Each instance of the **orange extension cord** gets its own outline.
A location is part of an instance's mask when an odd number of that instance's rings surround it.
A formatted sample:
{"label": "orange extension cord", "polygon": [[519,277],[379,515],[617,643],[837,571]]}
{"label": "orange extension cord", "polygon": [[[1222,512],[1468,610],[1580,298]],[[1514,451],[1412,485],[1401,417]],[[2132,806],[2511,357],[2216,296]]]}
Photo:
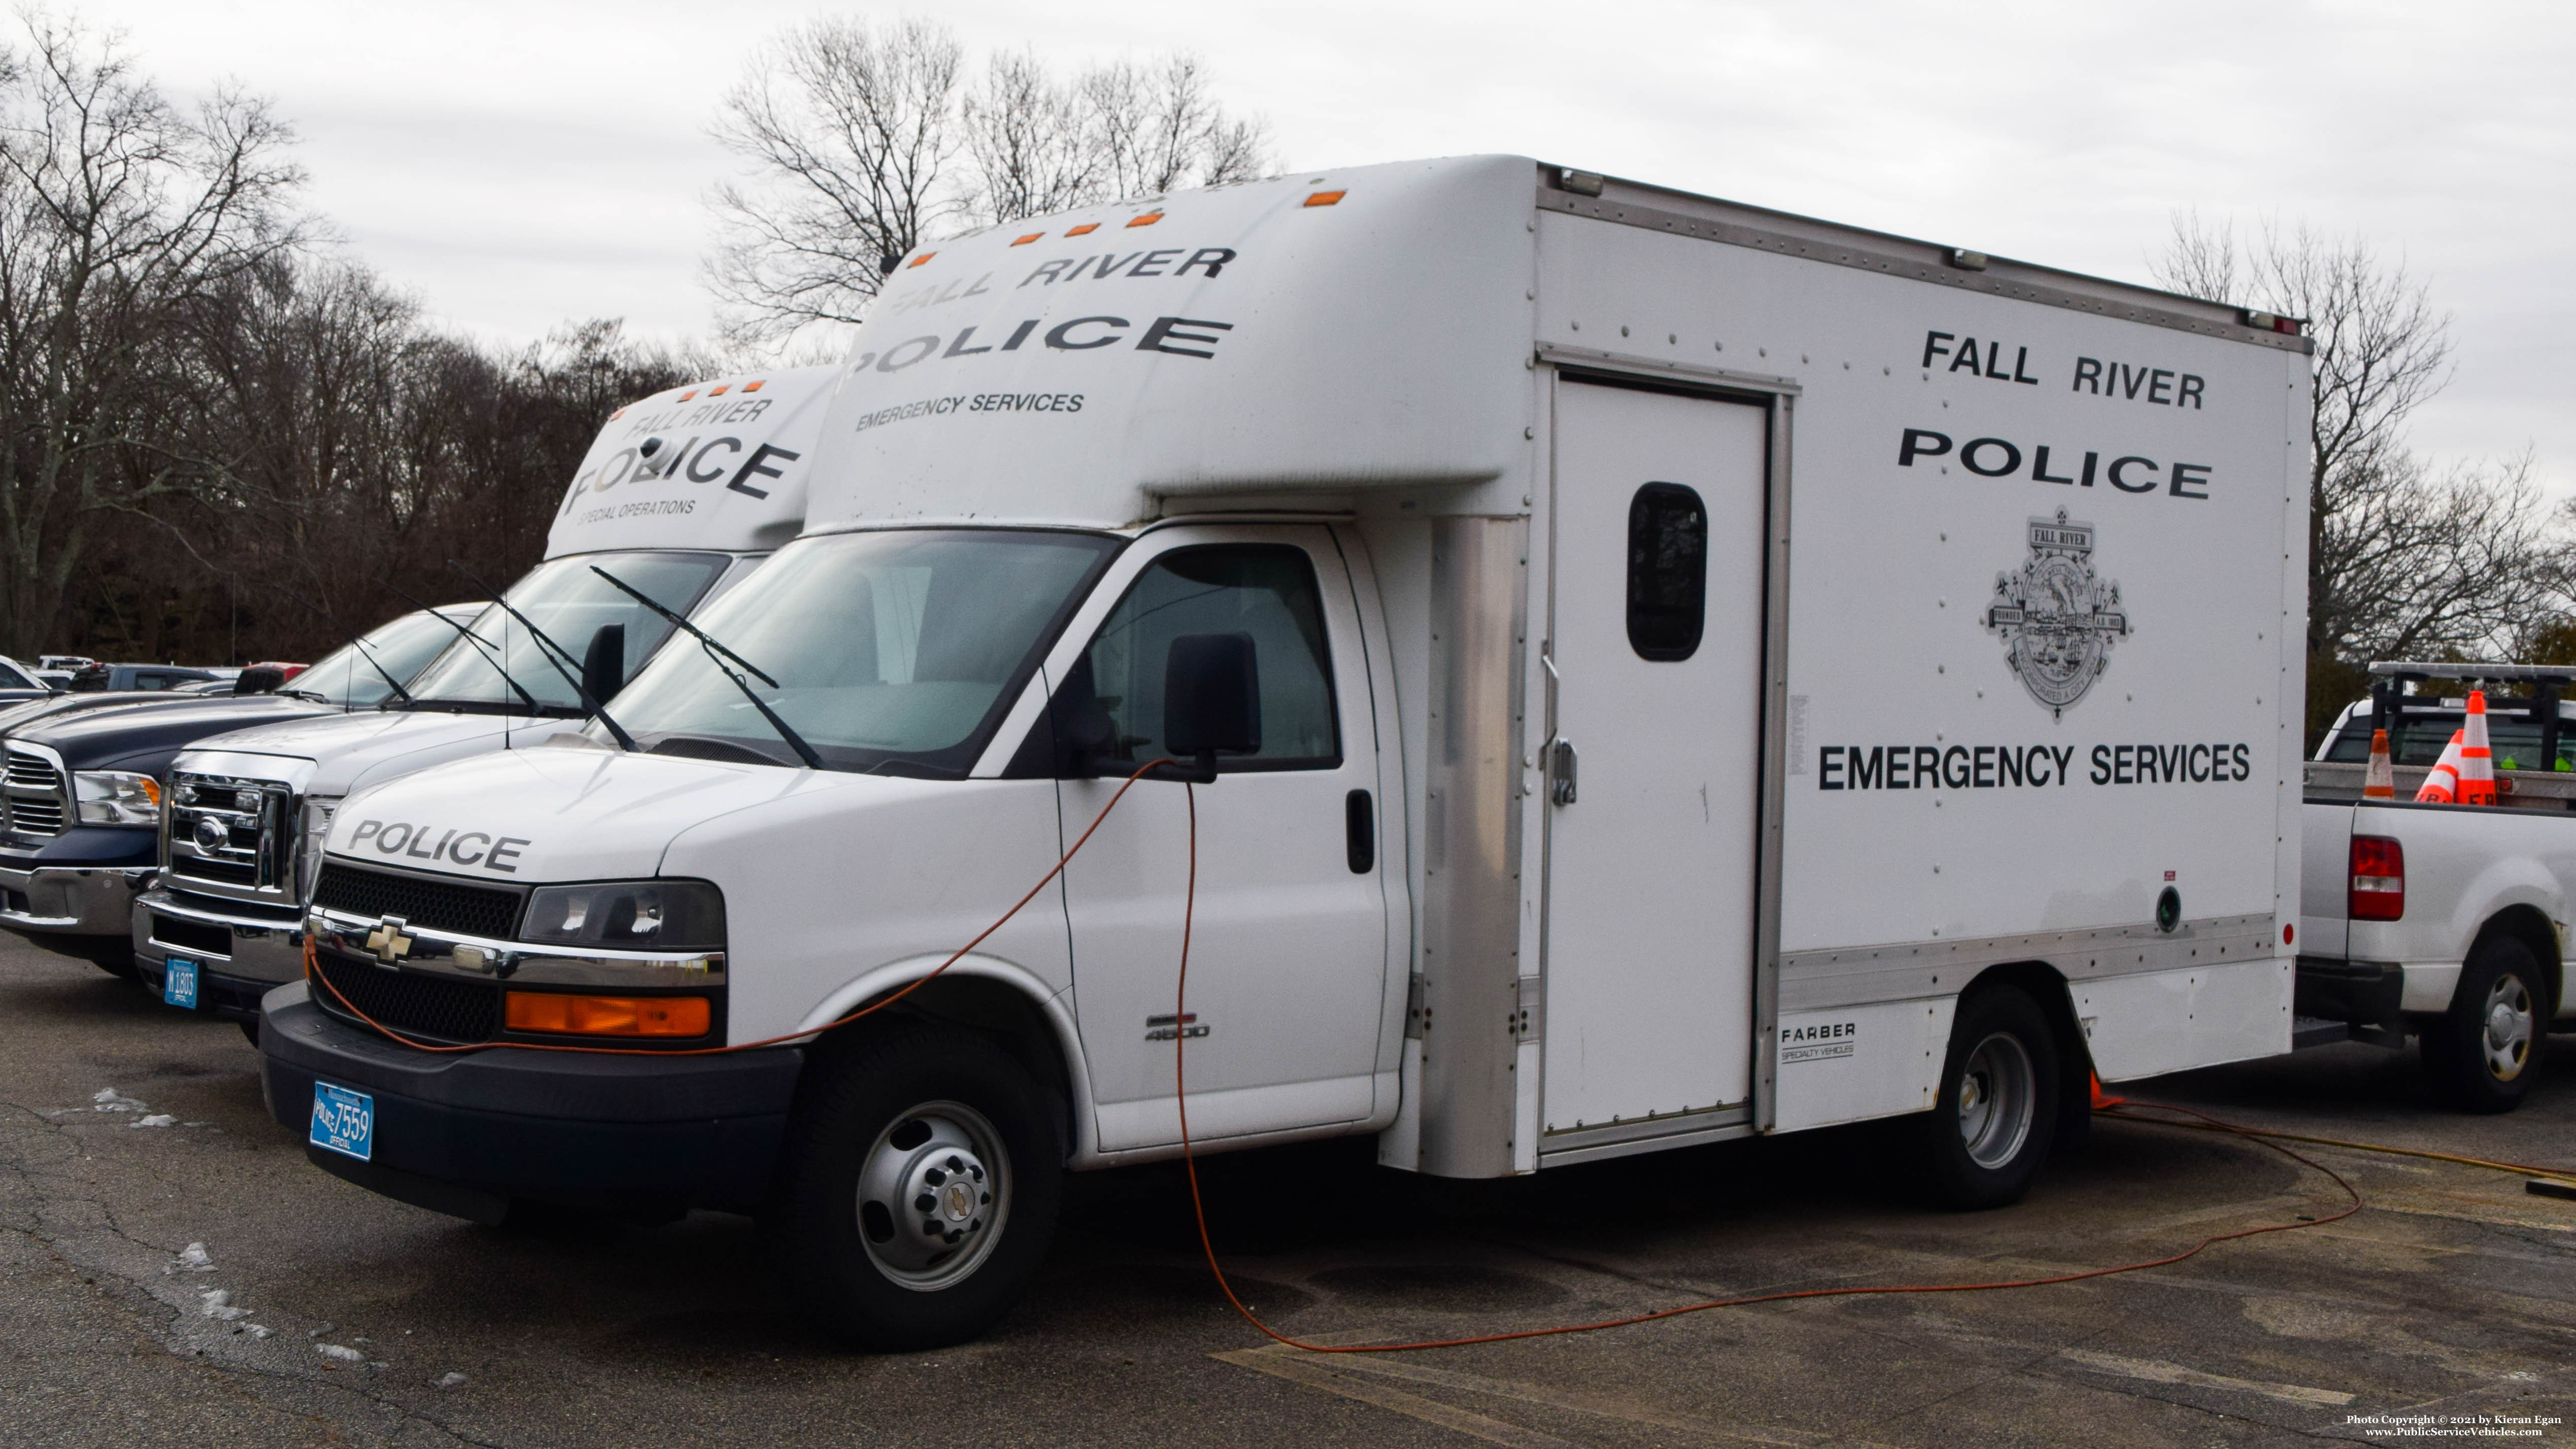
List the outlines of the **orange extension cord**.
{"label": "orange extension cord", "polygon": [[[1456,1347],[1600,1331],[1721,1309],[1804,1299],[1998,1291],[2065,1284],[2152,1269],[2185,1261],[2218,1244],[2342,1221],[2363,1209],[2361,1195],[2342,1174],[2286,1146],[2287,1140],[2442,1160],[2576,1181],[2571,1172],[2238,1126],[2186,1107],[2143,1102],[2104,1109],[2104,1116],[2242,1136],[2321,1174],[2343,1191],[2349,1203],[2335,1214],[2214,1234],[2181,1251],[2153,1259],[2042,1277],[1981,1282],[1817,1288],[1705,1300],[1593,1322],[1422,1341],[1348,1345],[1317,1345],[1280,1332],[1259,1318],[1236,1294],[1216,1254],[1207,1221],[1187,1115],[1184,1039],[1175,1038],[1175,1082],[1184,1165],[1198,1237],[1207,1264],[1224,1298],[1250,1326],[1281,1345],[1324,1354],[1385,1353]],[[465,1053],[495,1049],[671,1057],[721,1054],[769,1047],[834,1030],[892,1005],[944,972],[1007,923],[1061,873],[1145,772],[1170,761],[1158,758],[1133,772],[1054,866],[1002,916],[930,972],[868,1006],[815,1027],[731,1046],[673,1050],[525,1043],[445,1045],[416,1041],[371,1019],[315,969],[315,950],[309,933],[303,951],[308,983],[318,980],[353,1016],[388,1038],[429,1053]],[[1197,856],[1195,785],[1184,781],[1188,808],[1188,872],[1175,1004],[1175,1016],[1185,1020],[1188,961],[1194,923]],[[2191,1121],[2137,1116],[2140,1109],[2175,1113]]]}

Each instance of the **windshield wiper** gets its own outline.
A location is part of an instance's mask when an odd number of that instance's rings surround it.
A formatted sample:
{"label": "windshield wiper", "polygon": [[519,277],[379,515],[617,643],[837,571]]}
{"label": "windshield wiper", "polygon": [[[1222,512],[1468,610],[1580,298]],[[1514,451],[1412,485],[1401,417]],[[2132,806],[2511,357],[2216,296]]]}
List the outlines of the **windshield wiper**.
{"label": "windshield wiper", "polygon": [[530,693],[517,682],[494,654],[490,642],[475,633],[465,624],[449,618],[397,588],[387,584],[388,589],[399,597],[432,614],[458,634],[486,661],[527,706],[531,715],[542,715],[542,708]]}
{"label": "windshield wiper", "polygon": [[541,646],[541,656],[571,685],[584,709],[602,721],[623,750],[635,753],[638,749],[634,740],[609,714],[578,674],[567,669],[562,661],[572,656],[501,595],[451,558],[447,563],[449,567],[492,598],[493,602],[525,627]]}
{"label": "windshield wiper", "polygon": [[[329,611],[291,591],[285,591],[290,599],[321,618],[336,631],[343,633],[347,647],[356,650],[383,679],[395,695],[404,702],[412,702],[412,697],[401,683],[388,673],[365,644],[362,637],[347,630]],[[309,698],[326,703],[331,702],[326,694],[319,690],[299,689],[277,691],[299,697]]]}
{"label": "windshield wiper", "polygon": [[753,690],[747,681],[723,663],[729,657],[774,689],[782,688],[778,681],[680,615],[594,564],[592,571],[699,641],[713,666],[726,676],[809,768],[820,771],[827,768],[815,750]]}

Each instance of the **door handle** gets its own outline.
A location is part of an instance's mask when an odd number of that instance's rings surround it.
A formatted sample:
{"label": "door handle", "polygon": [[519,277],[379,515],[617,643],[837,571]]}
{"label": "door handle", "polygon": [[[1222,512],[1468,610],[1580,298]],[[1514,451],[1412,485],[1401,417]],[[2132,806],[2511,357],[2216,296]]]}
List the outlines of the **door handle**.
{"label": "door handle", "polygon": [[1346,795],[1346,847],[1348,867],[1353,874],[1368,874],[1374,869],[1376,858],[1375,824],[1372,795],[1367,789],[1352,789]]}
{"label": "door handle", "polygon": [[1577,797],[1578,756],[1573,742],[1560,736],[1551,743],[1548,752],[1549,796],[1553,804],[1562,806],[1575,804]]}

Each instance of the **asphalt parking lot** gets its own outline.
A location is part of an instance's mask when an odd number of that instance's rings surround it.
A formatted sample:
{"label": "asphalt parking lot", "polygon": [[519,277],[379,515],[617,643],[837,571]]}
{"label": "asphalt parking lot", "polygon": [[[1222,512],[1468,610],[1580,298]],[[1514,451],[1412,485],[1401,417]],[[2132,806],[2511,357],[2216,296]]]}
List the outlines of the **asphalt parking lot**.
{"label": "asphalt parking lot", "polygon": [[[2525,1195],[2521,1179],[2443,1164],[2314,1148],[2368,1203],[2345,1221],[2229,1244],[2162,1270],[2016,1292],[1819,1300],[1713,1312],[1612,1332],[1417,1354],[1318,1358],[1268,1347],[1221,1302],[1198,1260],[1178,1171],[1162,1166],[1079,1178],[1057,1247],[1031,1298],[984,1343],[922,1356],[858,1357],[798,1326],[769,1287],[749,1223],[709,1213],[651,1228],[579,1221],[485,1229],[376,1198],[314,1169],[262,1111],[252,1052],[233,1024],[181,1015],[89,966],[8,943],[0,953],[0,1431],[11,1444],[797,1444],[2224,1445],[2390,1437],[2374,1415],[2576,1418],[2576,1204]],[[2162,1256],[2214,1232],[2340,1209],[2330,1181],[2247,1141],[2106,1121],[2017,1208],[1955,1217],[1912,1207],[1868,1129],[1732,1144],[1442,1192],[1374,1168],[1362,1143],[1217,1159],[1205,1171],[1218,1240],[1249,1302],[1285,1331],[1343,1342],[1524,1328],[1785,1288],[2019,1278]],[[2524,1111],[2498,1119],[2455,1118],[2429,1104],[2412,1056],[2346,1045],[2130,1088],[2253,1124],[2514,1160],[2576,1165],[2576,1049],[2562,1052]],[[2544,1423],[2515,1442],[2566,1442],[2576,1430]]]}

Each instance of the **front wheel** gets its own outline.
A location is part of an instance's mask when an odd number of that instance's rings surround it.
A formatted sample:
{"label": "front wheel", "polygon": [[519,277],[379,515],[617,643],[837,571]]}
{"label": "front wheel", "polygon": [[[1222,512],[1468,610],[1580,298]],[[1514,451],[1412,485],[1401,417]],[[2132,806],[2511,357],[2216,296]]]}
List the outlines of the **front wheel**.
{"label": "front wheel", "polygon": [[1042,1092],[1018,1063],[986,1036],[953,1027],[902,1027],[819,1052],[789,1128],[780,1179],[763,1222],[786,1289],[818,1323],[868,1349],[900,1352],[948,1345],[981,1335],[1018,1299],[1044,1256],[1060,1203],[1063,1153]]}
{"label": "front wheel", "polygon": [[2527,1096],[2546,1042],[2547,995],[2539,964],[2531,949],[2518,938],[2497,935],[2478,946],[2465,964],[2449,1010],[2423,1025],[2420,1038],[2421,1058],[2436,1095],[2447,1105],[2462,1111],[2491,1114],[2512,1110]]}
{"label": "front wheel", "polygon": [[2027,994],[2010,986],[1973,993],[1959,1003],[1950,1036],[1938,1099],[1932,1112],[1906,1120],[1926,1191],[1935,1204],[1958,1211],[2006,1206],[2023,1198],[2050,1151],[2058,1116],[2059,1067],[2056,1040],[2043,1014]]}

